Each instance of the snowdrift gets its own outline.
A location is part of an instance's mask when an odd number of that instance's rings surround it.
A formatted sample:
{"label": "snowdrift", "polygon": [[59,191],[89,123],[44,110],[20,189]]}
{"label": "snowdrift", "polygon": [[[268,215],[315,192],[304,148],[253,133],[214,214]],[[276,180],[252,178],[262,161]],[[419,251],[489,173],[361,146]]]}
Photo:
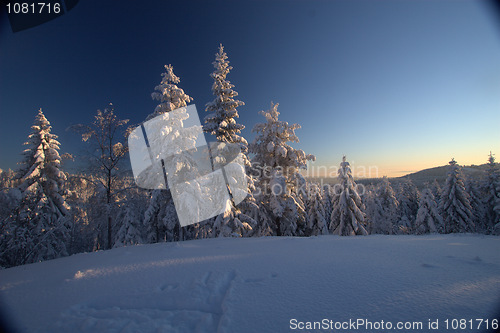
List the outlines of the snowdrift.
{"label": "snowdrift", "polygon": [[[429,323],[438,323],[440,332],[452,332],[454,320],[466,319],[475,328],[457,331],[480,332],[486,328],[484,321],[478,329],[479,319],[492,321],[497,315],[500,296],[500,237],[468,235],[391,236],[373,235],[364,237],[344,237],[326,236],[306,238],[275,237],[239,239],[223,238],[127,247],[94,253],[81,254],[59,259],[0,271],[0,297],[3,313],[12,327],[21,332],[264,332],[348,332],[354,329],[342,329],[342,324],[363,320],[367,325],[357,327],[358,332],[387,331],[372,325],[391,323],[393,332],[437,332],[429,328]],[[421,322],[422,327],[414,326],[411,330],[397,329],[398,322],[407,325]]]}

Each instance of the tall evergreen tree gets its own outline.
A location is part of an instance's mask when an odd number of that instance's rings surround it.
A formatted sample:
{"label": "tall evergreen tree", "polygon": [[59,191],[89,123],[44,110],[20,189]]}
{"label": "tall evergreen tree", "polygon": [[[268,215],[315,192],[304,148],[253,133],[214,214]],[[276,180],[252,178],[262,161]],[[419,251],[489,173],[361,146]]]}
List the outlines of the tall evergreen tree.
{"label": "tall evergreen tree", "polygon": [[483,203],[483,198],[480,192],[480,187],[479,183],[475,180],[470,177],[466,179],[465,184],[466,191],[469,196],[469,200],[472,210],[472,221],[476,228],[476,232],[487,233],[491,232],[491,228],[487,221],[486,206],[484,202]]}
{"label": "tall evergreen tree", "polygon": [[228,202],[226,212],[215,217],[212,232],[212,237],[223,236],[242,236],[249,235],[256,223],[254,219],[250,217],[257,207],[252,193],[254,188],[253,179],[249,174],[250,163],[247,156],[248,148],[248,142],[239,134],[246,127],[237,123],[235,119],[239,117],[237,108],[245,104],[241,101],[237,100],[238,93],[233,90],[234,86],[226,77],[232,69],[227,58],[228,58],[221,43],[215,60],[213,63],[215,69],[211,76],[214,81],[211,89],[216,99],[206,104],[206,111],[210,112],[205,118],[203,127],[204,131],[215,136],[218,142],[234,144],[239,144],[242,154],[243,162],[247,171],[246,182],[247,180],[247,197],[242,203],[235,207],[232,201]]}
{"label": "tall evergreen tree", "polygon": [[440,199],[442,190],[440,185],[436,178],[429,187],[431,190],[433,195],[434,195],[436,202],[440,203]]}
{"label": "tall evergreen tree", "polygon": [[264,218],[260,220],[257,235],[263,235],[271,229],[273,235],[296,235],[298,225],[305,222],[304,204],[300,198],[297,189],[302,185],[298,183],[301,178],[299,173],[300,169],[307,169],[307,160],[315,160],[314,155],[306,155],[303,150],[295,149],[287,143],[300,141],[294,132],[301,127],[297,124],[290,124],[279,120],[278,104],[272,104],[269,110],[260,112],[266,119],[265,123],[256,124],[252,131],[256,133],[255,141],[249,146],[249,151],[254,154],[252,161],[253,172],[256,176],[258,190],[255,197],[261,209],[259,216]]}
{"label": "tall evergreen tree", "polygon": [[136,186],[132,177],[122,177],[123,190],[120,197],[120,204],[117,206],[116,213],[115,235],[113,247],[117,247],[144,243],[144,235],[143,220],[146,207],[147,207],[149,191]]}
{"label": "tall evergreen tree", "polygon": [[442,191],[440,206],[443,215],[444,225],[444,233],[472,232],[476,230],[472,218],[472,208],[470,204],[469,197],[465,189],[464,178],[461,168],[453,158],[449,163],[450,167],[447,176],[446,183]]}
{"label": "tall evergreen tree", "polygon": [[9,266],[56,258],[68,254],[66,245],[69,239],[69,207],[65,200],[65,187],[66,176],[60,169],[61,159],[58,152],[60,145],[55,134],[51,133],[50,123],[40,109],[36,117],[26,144],[28,148],[24,151],[24,159],[18,173],[21,177],[19,188],[19,204],[6,220],[4,225],[9,231],[2,240],[5,244],[2,260],[4,266]]}
{"label": "tall evergreen tree", "polygon": [[239,117],[237,108],[246,104],[242,101],[235,99],[239,94],[232,89],[236,87],[227,80],[227,76],[233,68],[229,63],[227,55],[224,51],[222,44],[219,47],[219,51],[216,55],[216,59],[213,63],[215,70],[210,76],[213,78],[214,82],[212,86],[212,91],[215,97],[214,100],[206,104],[206,111],[210,113],[205,117],[203,129],[206,132],[214,135],[219,142],[236,143],[241,144],[241,149],[247,149],[248,143],[240,134],[245,126],[237,123],[235,119]]}
{"label": "tall evergreen tree", "polygon": [[171,64],[163,66],[166,71],[161,74],[162,78],[160,84],[155,87],[154,91],[151,95],[153,100],[156,100],[160,102],[156,107],[154,112],[145,119],[149,120],[157,116],[188,105],[193,99],[193,98],[184,93],[183,89],[179,88],[176,84],[180,83],[180,78],[174,74],[172,65]]}
{"label": "tall evergreen tree", "polygon": [[[143,222],[147,229],[146,242],[153,243],[163,241],[176,241],[184,239],[183,231],[180,225],[174,204],[171,191],[166,183],[167,189],[165,190],[156,189],[152,191],[148,208],[146,210]],[[181,79],[174,74],[172,65],[165,65],[165,73],[162,74],[162,79],[160,84],[156,86],[152,95],[153,100],[159,101],[155,111],[146,118],[146,121],[166,113],[188,105],[193,99],[177,86]],[[181,122],[186,119],[180,119]]]}
{"label": "tall evergreen tree", "polygon": [[16,180],[15,181],[16,176],[15,172],[9,168],[8,170],[1,170],[0,168],[0,189],[9,188],[11,188],[15,186]]}
{"label": "tall evergreen tree", "polygon": [[492,232],[496,224],[500,223],[500,171],[498,165],[495,161],[494,155],[490,152],[488,159],[487,175],[483,186],[485,195],[484,198],[484,203],[486,211],[485,222],[485,227],[488,232]]}
{"label": "tall evergreen tree", "polygon": [[370,233],[379,234],[394,234],[397,220],[397,210],[399,203],[396,198],[395,193],[387,177],[383,177],[382,181],[377,185],[372,196],[367,200],[371,199],[370,206],[368,210],[370,213]]}
{"label": "tall evergreen tree", "polygon": [[344,155],[338,171],[338,177],[340,184],[340,193],[335,199],[334,208],[331,217],[329,228],[332,233],[333,234],[341,236],[358,235],[367,235],[364,225],[365,221],[365,215],[362,210],[365,208],[362,202],[361,198],[357,192],[355,183],[352,176],[350,165],[346,160],[346,156]]}
{"label": "tall evergreen tree", "polygon": [[367,228],[366,229],[369,234],[373,234],[379,229],[380,222],[382,219],[383,210],[377,197],[376,196],[375,188],[372,183],[365,188],[365,194],[362,198],[365,206],[365,211]]}
{"label": "tall evergreen tree", "polygon": [[[4,226],[4,222],[11,212],[19,203],[20,198],[20,194],[19,189],[15,188],[16,180],[16,175],[14,171],[10,169],[6,171],[0,171],[0,242],[2,241],[1,238],[4,232],[2,230],[6,230],[7,226]],[[0,246],[0,253],[1,251],[1,244]]]}
{"label": "tall evergreen tree", "polygon": [[328,219],[325,207],[325,202],[323,196],[323,189],[317,184],[308,182],[306,188],[306,203],[305,201],[307,219],[306,220],[307,226],[306,231],[307,229],[306,235],[321,235],[328,234]]}
{"label": "tall evergreen tree", "polygon": [[334,187],[328,184],[324,184],[323,187],[323,206],[325,210],[325,218],[326,216],[328,221],[330,217],[333,210],[333,209]]}
{"label": "tall evergreen tree", "polygon": [[438,204],[430,188],[426,186],[422,191],[416,218],[415,225],[415,232],[418,234],[435,233],[443,229],[443,221],[441,216],[439,212]]}
{"label": "tall evergreen tree", "polygon": [[405,178],[399,183],[397,195],[397,199],[399,203],[398,208],[398,217],[397,228],[396,232],[406,234],[413,234],[415,230],[415,222],[417,213],[419,206],[420,194],[417,188],[409,178]]}

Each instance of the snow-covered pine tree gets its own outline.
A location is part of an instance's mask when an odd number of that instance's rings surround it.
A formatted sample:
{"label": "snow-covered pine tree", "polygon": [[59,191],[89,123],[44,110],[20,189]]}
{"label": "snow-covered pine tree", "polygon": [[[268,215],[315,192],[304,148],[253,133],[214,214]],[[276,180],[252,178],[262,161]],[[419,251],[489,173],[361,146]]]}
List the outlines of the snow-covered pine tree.
{"label": "snow-covered pine tree", "polygon": [[235,119],[239,117],[237,108],[244,105],[242,101],[235,99],[239,94],[233,90],[234,86],[226,77],[233,68],[229,64],[227,55],[224,51],[222,44],[219,47],[219,51],[216,55],[216,59],[213,63],[215,70],[210,76],[215,80],[212,86],[212,91],[215,97],[214,100],[206,104],[206,111],[210,113],[205,117],[204,122],[203,130],[208,133],[215,136],[218,142],[237,143],[241,144],[241,149],[247,149],[248,143],[240,134],[245,126],[237,123]]}
{"label": "snow-covered pine tree", "polygon": [[67,244],[69,237],[69,207],[65,200],[65,191],[64,187],[66,176],[60,169],[61,160],[58,152],[60,145],[55,134],[51,133],[50,123],[40,109],[35,119],[32,131],[25,145],[30,146],[23,152],[24,158],[19,171],[20,179],[19,191],[20,193],[19,204],[7,219],[6,224],[10,230],[6,243],[7,257],[2,256],[7,262],[8,266],[16,265],[50,259],[68,255]]}
{"label": "snow-covered pine tree", "polygon": [[383,214],[383,210],[378,199],[376,195],[376,188],[371,184],[365,187],[365,194],[362,199],[363,199],[365,207],[365,212],[367,228],[366,229],[369,234],[374,234],[379,227],[381,223]]}
{"label": "snow-covered pine tree", "polygon": [[118,247],[130,245],[140,244],[143,242],[142,235],[142,218],[144,215],[144,209],[138,193],[134,195],[130,195],[130,197],[123,201],[119,210],[117,218],[119,228],[115,237],[114,247]]}
{"label": "snow-covered pine tree", "polygon": [[396,232],[404,234],[413,234],[415,230],[415,222],[417,213],[419,206],[420,193],[417,188],[409,178],[405,178],[399,183],[397,195],[397,199],[399,203],[398,208],[398,217],[397,228]]}
{"label": "snow-covered pine tree", "polygon": [[440,185],[436,178],[432,183],[429,187],[431,190],[433,195],[434,195],[436,202],[440,203],[440,199],[442,190]]}
{"label": "snow-covered pine tree", "polygon": [[15,182],[16,176],[16,175],[14,171],[9,168],[8,170],[1,170],[0,168],[0,189],[9,188],[11,188],[15,186],[16,180]]}
{"label": "snow-covered pine tree", "polygon": [[371,232],[377,234],[393,234],[395,231],[395,227],[397,219],[397,210],[399,203],[396,198],[395,193],[387,177],[384,176],[381,182],[376,187],[374,200],[376,201],[373,205],[377,207],[376,211],[371,217]]}
{"label": "snow-covered pine tree", "polygon": [[418,234],[435,233],[443,229],[443,221],[441,216],[439,212],[438,204],[431,190],[428,185],[422,191],[415,223],[415,233]]}
{"label": "snow-covered pine tree", "polygon": [[356,189],[356,185],[353,179],[349,162],[346,161],[346,156],[344,155],[338,171],[339,186],[340,186],[338,195],[334,198],[334,208],[331,216],[329,228],[332,234],[341,236],[360,235],[366,235],[368,234],[364,226],[365,220],[365,215],[362,210],[365,208],[359,195]]}
{"label": "snow-covered pine tree", "polygon": [[322,193],[324,194],[322,195],[323,201],[323,206],[325,210],[325,217],[326,217],[328,221],[330,217],[333,210],[334,187],[329,184],[324,184],[322,189],[323,189]]}
{"label": "snow-covered pine tree", "polygon": [[500,171],[498,165],[495,161],[494,155],[490,152],[488,159],[488,166],[486,172],[486,178],[484,182],[483,188],[484,196],[484,203],[486,211],[486,215],[485,222],[488,233],[492,232],[496,224],[500,223]]}
{"label": "snow-covered pine tree", "polygon": [[269,181],[270,195],[269,197],[267,206],[271,216],[276,236],[294,236],[299,234],[299,224],[305,222],[305,209],[303,201],[290,190],[287,185],[287,179],[279,169],[272,169]]}
{"label": "snow-covered pine tree", "polygon": [[257,190],[255,196],[260,208],[259,217],[264,217],[258,220],[257,235],[266,235],[270,229],[274,235],[295,235],[298,224],[305,222],[304,204],[297,194],[297,188],[302,185],[296,183],[301,179],[299,169],[307,169],[307,160],[315,160],[314,155],[306,155],[303,150],[295,149],[287,143],[300,141],[294,132],[301,127],[297,124],[288,125],[288,122],[278,120],[278,104],[272,104],[269,110],[260,112],[266,119],[266,123],[259,123],[255,125],[252,131],[256,133],[255,141],[249,146],[249,151],[254,154],[252,161],[253,173],[256,177]]}
{"label": "snow-covered pine tree", "polygon": [[[249,223],[242,221],[243,217],[244,217],[240,210],[234,206],[229,199],[226,203],[226,208],[224,212],[216,217],[212,228],[211,237],[240,237],[249,236],[252,230],[252,229]],[[247,217],[248,222],[252,218]]]}
{"label": "snow-covered pine tree", "polygon": [[204,122],[203,130],[208,133],[215,136],[218,142],[239,144],[247,173],[246,179],[248,186],[247,190],[248,194],[246,199],[235,208],[232,202],[228,202],[226,212],[217,216],[214,220],[212,231],[212,237],[229,236],[245,236],[250,235],[253,228],[256,224],[255,220],[248,215],[253,215],[258,208],[253,197],[253,193],[254,188],[253,179],[249,174],[250,163],[247,156],[248,148],[248,142],[239,134],[246,127],[237,123],[235,119],[239,117],[237,108],[244,105],[244,102],[237,100],[238,93],[233,90],[234,86],[226,77],[232,69],[227,58],[228,58],[221,43],[215,60],[213,63],[215,70],[210,75],[213,79],[212,91],[215,97],[214,100],[206,104],[206,111],[210,113],[205,117]]}
{"label": "snow-covered pine tree", "polygon": [[[3,226],[3,221],[8,217],[11,212],[19,203],[20,197],[20,193],[18,189],[14,188],[16,183],[16,176],[14,171],[10,169],[4,171],[0,169],[0,242],[3,232],[1,231],[7,228]],[[0,246],[0,253],[1,251],[1,244]]]}
{"label": "snow-covered pine tree", "polygon": [[483,197],[481,196],[479,183],[471,177],[466,179],[465,184],[466,191],[469,196],[469,200],[472,210],[472,221],[476,227],[476,231],[482,233],[488,233],[491,229],[488,224],[486,216],[486,206],[483,201]]}
{"label": "snow-covered pine tree", "polygon": [[461,168],[453,158],[452,158],[447,176],[446,183],[442,191],[440,206],[444,222],[444,233],[472,232],[476,230],[472,219],[472,208],[470,204],[469,197],[465,189],[464,178]]}
{"label": "snow-covered pine tree", "polygon": [[321,187],[317,184],[308,182],[306,186],[307,189],[306,192],[307,197],[305,202],[307,219],[306,220],[307,225],[306,230],[306,235],[323,235],[328,234],[328,219],[326,214],[325,203],[323,196],[323,191]]}
{"label": "snow-covered pine tree", "polygon": [[[167,190],[153,190],[150,199],[149,204],[146,210],[143,222],[146,228],[146,242],[153,243],[164,241],[177,241],[183,239],[182,231],[175,208],[170,190],[167,183]],[[152,99],[160,102],[156,107],[154,112],[147,117],[146,120],[152,119],[160,115],[188,105],[193,99],[176,85],[180,82],[180,78],[174,74],[172,65],[164,65],[166,71],[162,75],[162,79],[160,84],[156,86],[152,95]]]}
{"label": "snow-covered pine tree", "polygon": [[[497,197],[496,204],[494,208],[495,212],[498,215],[496,216],[500,216],[500,197]],[[496,235],[500,235],[500,221],[494,225],[494,229],[493,230]],[[497,187],[497,192],[500,193],[500,183]]]}
{"label": "snow-covered pine tree", "polygon": [[183,228],[181,228],[173,200],[170,190],[153,190],[146,210],[144,214],[144,219],[143,223],[146,229],[146,242],[150,243],[180,241],[184,239]]}
{"label": "snow-covered pine tree", "polygon": [[[500,195],[498,198],[497,196],[496,204],[494,208],[494,210],[498,217],[499,215],[500,217]],[[494,231],[496,235],[500,234],[500,221],[494,225]],[[499,183],[496,188],[497,189],[497,193],[500,193],[500,183]]]}
{"label": "snow-covered pine tree", "polygon": [[166,71],[161,74],[162,78],[160,84],[155,87],[154,91],[151,95],[153,100],[156,100],[160,102],[156,107],[154,112],[147,117],[146,120],[152,119],[159,115],[163,114],[188,105],[193,99],[193,98],[184,93],[183,89],[179,88],[176,84],[180,83],[180,78],[174,74],[172,65],[170,64],[164,66]]}
{"label": "snow-covered pine tree", "polygon": [[[166,202],[161,199],[166,191],[157,190],[153,190],[150,194],[150,198],[149,203],[145,212],[144,219],[143,223],[144,223],[146,230],[145,229],[146,235],[146,242],[151,243],[156,243],[164,240],[165,232],[164,227],[161,222],[160,211],[161,207],[159,203]],[[157,197],[162,196],[159,198]]]}

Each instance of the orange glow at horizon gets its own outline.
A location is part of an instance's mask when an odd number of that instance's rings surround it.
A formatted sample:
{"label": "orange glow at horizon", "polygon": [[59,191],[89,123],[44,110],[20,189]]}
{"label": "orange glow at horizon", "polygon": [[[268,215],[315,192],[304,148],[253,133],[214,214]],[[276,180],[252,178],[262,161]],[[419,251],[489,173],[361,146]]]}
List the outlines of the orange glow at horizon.
{"label": "orange glow at horizon", "polygon": [[[435,167],[446,166],[452,157],[462,166],[479,165],[486,164],[488,155],[481,151],[473,154],[459,154],[455,156],[451,156],[446,158],[434,158],[424,161],[420,159],[391,160],[385,159],[383,163],[374,163],[352,162],[348,160],[351,164],[351,170],[354,178],[380,178],[386,176],[390,178],[395,177],[399,177]],[[304,176],[314,178],[336,178],[340,162],[334,164],[320,163],[312,163],[308,165],[308,170],[301,171]]]}

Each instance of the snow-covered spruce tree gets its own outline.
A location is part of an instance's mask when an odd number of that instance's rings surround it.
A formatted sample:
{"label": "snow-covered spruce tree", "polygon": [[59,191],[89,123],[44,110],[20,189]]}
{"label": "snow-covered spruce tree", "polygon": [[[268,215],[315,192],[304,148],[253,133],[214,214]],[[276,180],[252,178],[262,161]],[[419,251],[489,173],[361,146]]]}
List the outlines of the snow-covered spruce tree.
{"label": "snow-covered spruce tree", "polygon": [[246,180],[248,185],[247,190],[248,194],[246,199],[236,207],[234,205],[232,201],[228,202],[226,211],[215,218],[212,230],[212,237],[243,236],[250,235],[257,222],[248,215],[255,215],[255,212],[258,208],[252,193],[254,189],[253,179],[249,174],[250,163],[247,156],[248,148],[248,142],[239,134],[246,127],[237,123],[235,119],[239,117],[237,108],[245,104],[241,101],[237,100],[238,93],[232,89],[235,87],[227,80],[227,76],[232,69],[227,58],[228,58],[221,43],[215,60],[213,63],[215,70],[210,75],[213,79],[212,91],[215,97],[214,100],[206,104],[206,111],[210,113],[205,117],[204,122],[203,130],[208,133],[215,136],[218,142],[239,144],[242,153],[247,175]]}
{"label": "snow-covered spruce tree", "polygon": [[118,217],[121,223],[118,231],[115,237],[114,247],[120,247],[130,245],[134,245],[142,243],[142,239],[139,226],[141,219],[139,215],[129,203],[126,204]]}
{"label": "snow-covered spruce tree", "polygon": [[328,234],[328,219],[326,214],[325,203],[323,196],[323,191],[321,187],[317,184],[308,182],[306,186],[307,186],[306,194],[307,196],[305,201],[306,211],[306,235],[323,235]]}
{"label": "snow-covered spruce tree", "polygon": [[440,199],[442,190],[440,185],[436,178],[429,187],[431,190],[433,195],[434,195],[436,202],[440,203]]}
{"label": "snow-covered spruce tree", "polygon": [[158,189],[151,191],[149,203],[144,214],[144,219],[143,223],[146,229],[146,243],[168,242],[184,240],[184,231],[180,225],[175,207],[170,189],[162,190]]}
{"label": "snow-covered spruce tree", "polygon": [[464,176],[460,167],[453,158],[449,163],[450,165],[445,185],[442,191],[440,206],[444,222],[444,233],[472,232],[476,230],[472,219],[472,208],[470,204],[469,197],[465,189],[464,182]]}
{"label": "snow-covered spruce tree", "polygon": [[256,134],[255,140],[249,147],[249,151],[254,154],[252,161],[253,173],[256,177],[256,184],[257,190],[255,196],[260,208],[258,223],[257,230],[257,235],[267,235],[270,230],[272,235],[295,235],[297,231],[297,225],[305,222],[304,204],[297,193],[298,181],[302,178],[299,173],[300,169],[307,169],[307,160],[315,160],[314,155],[306,155],[303,150],[295,149],[288,144],[288,142],[300,142],[294,131],[301,126],[297,124],[291,125],[284,121],[279,120],[278,104],[272,104],[269,110],[260,112],[266,119],[265,123],[257,123],[253,129]]}
{"label": "snow-covered spruce tree", "polygon": [[119,221],[118,226],[119,228],[115,236],[114,247],[118,247],[130,245],[140,244],[143,242],[142,227],[142,219],[144,216],[144,209],[145,205],[144,194],[142,190],[136,188],[136,189],[128,191],[126,198],[121,203],[116,220]]}
{"label": "snow-covered spruce tree", "polygon": [[154,91],[151,95],[153,100],[156,100],[160,102],[156,107],[154,112],[145,119],[149,120],[157,116],[188,105],[193,99],[193,98],[184,93],[183,89],[179,88],[176,84],[180,83],[180,78],[174,74],[172,65],[170,64],[164,66],[166,71],[161,74],[162,78],[160,84],[155,87]]}
{"label": "snow-covered spruce tree", "polygon": [[403,234],[413,234],[415,230],[415,222],[417,213],[419,206],[420,193],[417,188],[409,178],[402,180],[399,184],[397,194],[397,199],[399,203],[398,208],[398,220],[395,232]]}
{"label": "snow-covered spruce tree", "polygon": [[492,153],[490,152],[488,159],[488,166],[486,172],[486,178],[483,184],[484,199],[485,210],[486,208],[485,228],[487,229],[488,233],[492,232],[496,224],[500,223],[500,170],[498,166]]}
{"label": "snow-covered spruce tree", "polygon": [[[184,239],[183,228],[181,228],[175,208],[171,192],[167,185],[167,189],[163,190],[157,189],[152,191],[150,198],[149,204],[146,210],[143,222],[146,228],[146,242],[153,243],[164,241],[176,241]],[[193,99],[176,85],[180,82],[180,78],[174,74],[172,65],[164,65],[166,71],[162,75],[162,79],[159,85],[155,87],[154,91],[151,96],[153,100],[159,101],[154,112],[145,119],[149,120],[166,113],[188,105]]]}
{"label": "snow-covered spruce tree", "polygon": [[415,223],[415,233],[418,234],[435,233],[443,229],[443,221],[441,216],[439,210],[438,204],[431,190],[428,186],[422,190],[422,191]]}
{"label": "snow-covered spruce tree", "polygon": [[331,214],[333,210],[334,189],[334,187],[329,184],[324,184],[322,194],[323,192],[323,206],[325,210],[325,216],[329,222]]}
{"label": "snow-covered spruce tree", "polygon": [[143,224],[144,222],[146,229],[146,235],[145,235],[147,243],[156,243],[161,241],[165,241],[165,228],[161,220],[161,216],[164,216],[164,212],[161,212],[161,208],[167,207],[165,205],[160,207],[161,200],[163,196],[164,191],[158,190],[153,190],[150,194],[150,198],[149,203],[145,212]]}
{"label": "snow-covered spruce tree", "polygon": [[380,225],[380,220],[382,222],[383,210],[377,197],[376,196],[376,188],[371,184],[365,187],[365,194],[362,199],[363,199],[365,207],[365,212],[367,228],[366,229],[369,234],[374,234],[374,227]]}
{"label": "snow-covered spruce tree", "polygon": [[0,169],[0,239],[1,237],[3,228],[3,221],[8,217],[11,212],[19,203],[20,191],[16,188],[14,188],[16,183],[16,175],[14,171],[10,169],[4,171]]}
{"label": "snow-covered spruce tree", "polygon": [[57,140],[57,135],[51,133],[50,123],[40,109],[35,119],[32,131],[25,145],[29,146],[24,152],[24,159],[18,173],[20,177],[19,194],[19,204],[6,220],[9,231],[8,236],[2,240],[6,242],[7,257],[2,256],[3,265],[11,266],[55,258],[68,255],[67,246],[69,239],[69,207],[65,200],[65,191],[64,187],[66,176],[60,169],[61,160],[58,152],[60,144]]}
{"label": "snow-covered spruce tree", "polygon": [[478,182],[471,177],[466,179],[465,184],[466,191],[469,196],[469,200],[472,210],[472,222],[476,227],[476,231],[482,233],[488,233],[492,230],[489,227],[486,216],[486,206],[484,202],[483,203],[483,198],[480,192],[480,186]]}
{"label": "snow-covered spruce tree", "polygon": [[360,235],[366,235],[368,234],[364,226],[365,220],[365,215],[362,210],[365,208],[362,202],[361,198],[357,192],[355,183],[352,176],[350,165],[346,160],[346,156],[344,155],[338,171],[338,178],[340,183],[339,192],[335,197],[333,206],[334,206],[330,221],[329,228],[332,234],[341,236]]}
{"label": "snow-covered spruce tree", "polygon": [[103,248],[112,249],[113,241],[112,229],[113,225],[112,218],[114,207],[117,203],[117,194],[121,189],[117,181],[121,168],[121,164],[128,152],[128,147],[122,143],[122,140],[127,137],[131,129],[124,126],[130,121],[127,119],[122,120],[117,117],[112,102],[102,111],[98,109],[93,122],[89,125],[79,124],[71,126],[71,129],[82,135],[82,140],[90,143],[92,150],[89,157],[91,163],[90,167],[95,177],[87,177],[87,180],[95,182],[96,189],[105,189],[105,199],[101,204],[105,213],[106,225],[100,225],[96,229],[103,231],[106,235],[98,234],[98,248]]}
{"label": "snow-covered spruce tree", "polygon": [[16,175],[14,171],[9,168],[8,170],[1,170],[0,168],[0,189],[8,188],[12,188],[15,186],[16,180]]}
{"label": "snow-covered spruce tree", "polygon": [[374,202],[373,202],[372,206],[376,207],[370,219],[371,223],[370,228],[370,232],[376,234],[394,234],[396,228],[395,227],[397,220],[397,210],[399,203],[396,198],[395,193],[387,177],[383,177],[382,181],[377,186],[375,190]]}
{"label": "snow-covered spruce tree", "polygon": [[212,91],[215,97],[214,100],[206,104],[206,111],[210,113],[205,117],[204,122],[203,130],[208,133],[215,136],[218,142],[237,143],[241,144],[241,149],[246,149],[248,145],[247,141],[239,135],[245,126],[237,123],[235,119],[239,117],[237,108],[244,105],[244,102],[237,100],[238,93],[232,89],[235,87],[226,78],[232,68],[229,64],[227,55],[224,51],[224,47],[220,44],[219,51],[216,55],[216,59],[213,63],[215,70],[210,76],[215,80],[212,86]]}

